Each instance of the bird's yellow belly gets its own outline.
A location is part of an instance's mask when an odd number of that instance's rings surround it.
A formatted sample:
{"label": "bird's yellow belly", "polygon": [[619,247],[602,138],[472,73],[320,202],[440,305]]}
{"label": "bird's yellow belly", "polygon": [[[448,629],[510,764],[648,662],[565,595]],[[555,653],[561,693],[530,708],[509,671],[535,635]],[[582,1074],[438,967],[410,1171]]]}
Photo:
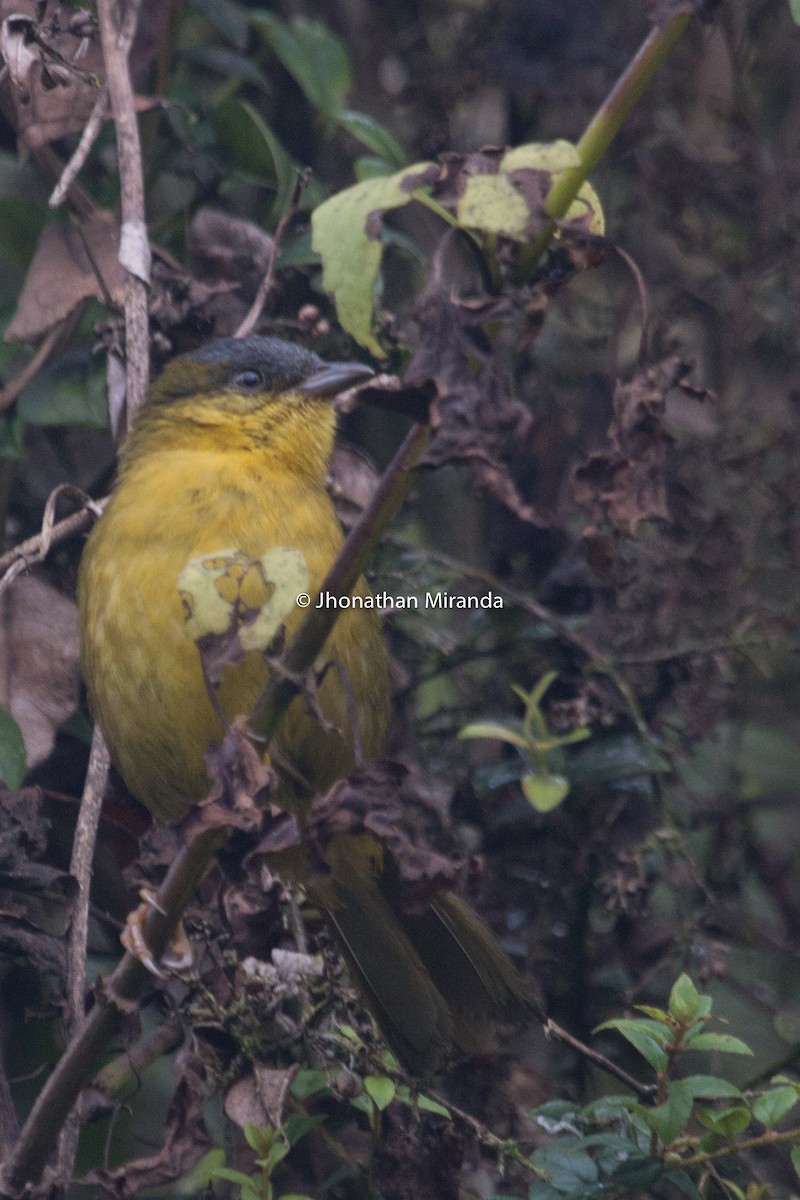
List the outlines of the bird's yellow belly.
{"label": "bird's yellow belly", "polygon": [[[229,486],[223,474],[197,487],[197,461],[186,479],[171,461],[169,475],[156,468],[124,481],[88,542],[82,562],[79,589],[83,664],[92,709],[104,732],[116,764],[131,791],[162,821],[175,821],[208,792],[209,780],[203,758],[210,745],[221,740],[224,730],[209,697],[197,645],[187,624],[185,598],[180,595],[187,564],[199,560],[212,563],[238,550],[246,560],[270,562],[269,553],[279,546],[299,553],[306,567],[310,594],[318,588],[341,543],[341,533],[327,495],[288,479],[265,495],[262,480],[240,476]],[[373,611],[360,609],[344,611],[326,645],[322,658],[342,665],[327,672],[319,693],[323,711],[340,732],[324,731],[300,697],[293,702],[282,724],[279,748],[317,791],[351,768],[355,756],[351,714],[353,707],[366,757],[381,753],[388,716],[388,669],[378,621]],[[249,650],[241,660],[225,668],[217,699],[227,718],[252,711],[267,684],[268,668],[261,650]],[[304,615],[291,594],[282,605],[274,623],[291,635]],[[363,580],[353,592],[367,593]],[[154,509],[154,487],[162,492]],[[354,699],[349,706],[346,687]]]}

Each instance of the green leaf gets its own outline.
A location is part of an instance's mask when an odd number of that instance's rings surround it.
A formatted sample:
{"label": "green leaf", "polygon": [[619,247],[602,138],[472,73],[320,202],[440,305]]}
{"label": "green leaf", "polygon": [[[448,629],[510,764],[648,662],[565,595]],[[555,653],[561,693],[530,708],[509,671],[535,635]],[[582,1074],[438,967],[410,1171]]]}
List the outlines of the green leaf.
{"label": "green leaf", "polygon": [[800,1146],[794,1146],[791,1150],[790,1155],[791,1161],[797,1175],[800,1176]]}
{"label": "green leaf", "polygon": [[248,42],[249,24],[246,15],[240,6],[231,0],[192,0],[192,5],[197,11],[202,12],[217,30],[233,45],[240,51],[245,50]]}
{"label": "green leaf", "polygon": [[246,55],[222,46],[192,46],[181,49],[181,58],[207,72],[216,72],[227,80],[231,79],[253,84],[265,91],[269,92],[269,79],[261,69]]}
{"label": "green leaf", "polygon": [[7,710],[0,708],[0,778],[9,788],[16,789],[22,784],[26,769],[26,752],[22,733],[17,723]]}
{"label": "green leaf", "polygon": [[671,1041],[670,1031],[664,1026],[655,1021],[640,1019],[618,1018],[603,1023],[595,1029],[595,1033],[608,1029],[616,1030],[625,1037],[657,1072],[664,1071],[668,1064],[668,1057],[663,1047]]}
{"label": "green leaf", "polygon": [[236,1170],[222,1166],[213,1168],[211,1174],[213,1179],[227,1181],[237,1184],[242,1188],[251,1187],[253,1182],[250,1176]]}
{"label": "green leaf", "polygon": [[344,110],[337,115],[337,123],[377,156],[396,170],[406,165],[407,156],[403,147],[390,131],[367,114],[352,110]]}
{"label": "green leaf", "polygon": [[690,1032],[684,1042],[685,1049],[697,1050],[714,1051],[744,1055],[753,1056],[753,1050],[739,1039],[729,1034],[720,1034],[708,1032],[702,1032],[694,1033]]}
{"label": "green leaf", "polygon": [[664,1182],[669,1182],[691,1200],[703,1200],[702,1194],[699,1190],[694,1182],[686,1171],[682,1169],[677,1169],[664,1174],[662,1178]]}
{"label": "green leaf", "polygon": [[362,1044],[362,1039],[356,1030],[350,1024],[342,1023],[337,1026],[340,1036],[346,1040],[360,1047]]}
{"label": "green leaf", "polygon": [[364,1078],[364,1088],[379,1110],[384,1111],[396,1096],[396,1084],[387,1077],[368,1076]]}
{"label": "green leaf", "polygon": [[699,1006],[700,996],[688,975],[683,972],[672,987],[668,1003],[669,1012],[675,1019],[687,1024],[696,1019]]}
{"label": "green leaf", "polygon": [[19,416],[15,407],[13,411],[0,414],[0,459],[16,460],[23,456],[25,449],[24,435],[25,423]]}
{"label": "green leaf", "polygon": [[275,1141],[267,1153],[264,1157],[256,1159],[256,1163],[265,1168],[270,1175],[274,1168],[290,1153],[290,1145],[281,1141]]}
{"label": "green leaf", "polygon": [[548,813],[561,804],[568,794],[570,789],[569,783],[563,776],[532,773],[522,777],[520,782],[524,795],[533,808],[540,813]]}
{"label": "green leaf", "polygon": [[439,1102],[423,1093],[414,1093],[405,1085],[398,1085],[396,1091],[396,1098],[399,1102],[448,1118],[452,1117],[449,1110]]}
{"label": "green leaf", "polygon": [[701,1075],[692,1075],[681,1080],[685,1088],[687,1088],[694,1099],[715,1099],[724,1098],[741,1099],[741,1091],[728,1081],[715,1076]]}
{"label": "green leaf", "polygon": [[[495,174],[476,174],[468,177],[457,204],[457,217],[460,225],[483,233],[500,234],[524,243],[541,227],[543,202],[552,184],[565,170],[581,164],[576,148],[565,140],[548,144],[532,143],[506,150]],[[602,235],[605,226],[599,198],[590,184],[584,183],[566,215],[567,221],[580,221],[590,232]],[[538,185],[531,189],[530,184],[538,178],[530,172],[540,172]],[[524,178],[528,186],[519,186]]]}
{"label": "green leaf", "polygon": [[789,0],[789,7],[791,16],[795,23],[800,25],[800,0]]}
{"label": "green leaf", "polygon": [[667,1100],[654,1108],[638,1107],[636,1111],[640,1113],[655,1132],[664,1145],[669,1145],[682,1133],[690,1119],[692,1113],[693,1101],[690,1091],[684,1086],[683,1081],[675,1081],[670,1085]]}
{"label": "green leaf", "polygon": [[71,425],[104,430],[108,427],[106,384],[104,372],[86,356],[80,352],[66,354],[56,365],[40,372],[23,391],[17,405],[17,411],[20,418],[29,424],[45,427]]}
{"label": "green leaf", "polygon": [[290,1090],[293,1096],[301,1101],[325,1091],[329,1089],[328,1078],[323,1071],[307,1068],[299,1071],[294,1077],[290,1085]]}
{"label": "green leaf", "polygon": [[373,332],[374,298],[383,251],[380,218],[384,212],[406,205],[414,198],[423,173],[431,165],[421,162],[391,176],[365,180],[336,194],[319,206],[312,215],[312,246],[320,254],[323,264],[323,287],[333,295],[339,322],[353,338],[377,357],[383,357],[384,351]]}
{"label": "green leaf", "polygon": [[283,1124],[283,1132],[288,1141],[290,1146],[294,1146],[297,1142],[309,1132],[324,1123],[327,1118],[323,1115],[312,1115],[297,1113],[289,1116]]}
{"label": "green leaf", "polygon": [[365,155],[356,159],[353,165],[354,174],[357,181],[389,176],[394,173],[394,168],[382,158],[374,155]]}
{"label": "green leaf", "polygon": [[459,739],[465,740],[485,738],[499,740],[523,749],[528,745],[526,738],[517,730],[500,722],[485,721],[472,723],[464,727],[458,734]]}
{"label": "green leaf", "polygon": [[597,1184],[599,1177],[599,1169],[594,1160],[581,1148],[582,1139],[575,1139],[564,1138],[551,1145],[536,1150],[530,1158],[535,1166],[545,1172],[550,1184],[559,1192],[584,1196]]}
{"label": "green leaf", "polygon": [[670,1025],[670,1015],[664,1010],[653,1006],[645,1005],[635,1005],[634,1008],[652,1019],[668,1026]]}
{"label": "green leaf", "polygon": [[751,1121],[751,1115],[750,1110],[742,1106],[733,1106],[722,1110],[711,1110],[698,1108],[696,1114],[698,1119],[702,1124],[727,1140],[732,1139],[747,1129]]}
{"label": "green leaf", "polygon": [[608,1184],[617,1187],[622,1186],[630,1190],[646,1188],[656,1182],[661,1176],[663,1172],[663,1166],[660,1161],[643,1157],[631,1157],[620,1163],[610,1174],[608,1178]]}
{"label": "green leaf", "polygon": [[245,1139],[252,1150],[262,1156],[268,1153],[275,1141],[276,1131],[272,1128],[267,1128],[257,1125],[253,1122],[247,1121],[243,1130]]}
{"label": "green leaf", "polygon": [[596,738],[576,752],[571,758],[569,764],[569,774],[573,785],[612,783],[644,775],[663,774],[670,770],[668,761],[651,746],[647,745],[635,734],[623,734],[606,738]]}
{"label": "green leaf", "polygon": [[332,123],[342,111],[345,97],[352,86],[352,74],[348,54],[342,42],[321,22],[296,17],[289,26],[271,13],[261,11],[251,15],[251,20],[273,52],[292,76],[326,123]]}
{"label": "green leaf", "polygon": [[217,137],[227,150],[234,168],[267,186],[277,189],[276,209],[285,207],[294,185],[296,172],[291,160],[279,140],[258,112],[249,102],[229,97],[217,105],[212,114],[212,124]]}
{"label": "green leaf", "polygon": [[753,1116],[768,1129],[774,1127],[797,1103],[799,1098],[796,1089],[791,1086],[781,1086],[772,1089],[758,1097],[752,1107]]}

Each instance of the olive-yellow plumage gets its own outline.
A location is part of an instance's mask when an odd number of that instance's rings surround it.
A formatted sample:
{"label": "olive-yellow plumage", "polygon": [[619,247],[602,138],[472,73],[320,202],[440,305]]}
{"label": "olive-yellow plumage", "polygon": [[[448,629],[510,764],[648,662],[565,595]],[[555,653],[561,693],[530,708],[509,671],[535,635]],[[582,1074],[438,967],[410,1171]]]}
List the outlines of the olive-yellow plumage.
{"label": "olive-yellow plumage", "polygon": [[[180,588],[190,562],[266,563],[281,549],[299,561],[313,596],[342,544],[342,533],[324,485],[336,427],[329,396],[367,373],[356,364],[326,364],[309,352],[272,338],[224,339],[171,362],[155,382],[123,448],[117,489],[88,541],[81,564],[78,593],[83,666],[91,707],[106,737],[114,761],[132,792],[160,821],[175,822],[209,791],[203,755],[224,734],[209,696],[197,644],[187,626],[187,604]],[[471,1052],[484,1043],[493,1016],[517,1016],[524,1006],[521,984],[511,964],[482,922],[457,897],[444,893],[419,917],[401,912],[379,867],[380,857],[352,838],[341,838],[330,850],[331,877],[310,886],[329,914],[350,963],[394,1049],[411,1070],[422,1074],[442,1064],[454,1051]],[[357,742],[367,759],[382,754],[388,720],[388,662],[376,614],[367,608],[343,611],[324,647],[322,659],[339,665],[326,673],[320,690],[321,707],[332,728],[325,730],[298,697],[282,722],[276,757],[289,762],[291,782],[280,797],[299,808],[353,767]],[[257,648],[227,668],[216,695],[227,719],[252,712],[269,678],[265,657]],[[289,637],[305,612],[293,602],[279,615]]]}

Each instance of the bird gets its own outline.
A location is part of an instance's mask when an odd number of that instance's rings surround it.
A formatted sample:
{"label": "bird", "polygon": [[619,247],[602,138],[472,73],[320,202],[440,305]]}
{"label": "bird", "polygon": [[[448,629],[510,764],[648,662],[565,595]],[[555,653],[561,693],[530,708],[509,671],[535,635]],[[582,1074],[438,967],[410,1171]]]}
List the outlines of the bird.
{"label": "bird", "polygon": [[[290,638],[304,616],[296,595],[315,596],[344,538],[325,484],[337,429],[332,397],[373,373],[361,363],[328,363],[306,348],[269,336],[219,339],[170,360],[152,384],[121,449],[116,485],[82,552],[77,592],[82,668],[90,707],[126,786],[160,823],[177,824],[211,789],[205,756],[236,716],[252,714],[270,679],[267,648],[280,631]],[[380,847],[369,837],[340,836],[331,842],[326,879],[293,865],[293,873],[325,913],[350,969],[390,1047],[411,1075],[427,1076],[486,1047],[496,1020],[520,1021],[529,1009],[522,978],[488,926],[454,892],[440,891],[422,912],[406,913]],[[390,712],[388,656],[375,608],[354,606],[341,612],[321,655],[339,669],[323,671],[317,697],[324,725],[299,695],[290,704],[272,748],[280,784],[276,800],[296,813],[301,825],[313,799],[351,771],[359,759],[379,759],[385,749]],[[213,621],[216,604],[224,631],[228,613],[238,612],[239,652],[224,669],[217,689],[209,688],[194,624]],[[369,598],[368,583],[361,577],[351,594]]]}

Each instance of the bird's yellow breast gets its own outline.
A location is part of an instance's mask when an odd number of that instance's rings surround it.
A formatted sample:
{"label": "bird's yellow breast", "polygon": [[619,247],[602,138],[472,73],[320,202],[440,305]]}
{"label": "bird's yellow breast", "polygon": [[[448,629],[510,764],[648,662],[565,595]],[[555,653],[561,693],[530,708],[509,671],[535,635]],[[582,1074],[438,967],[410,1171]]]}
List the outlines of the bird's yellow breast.
{"label": "bird's yellow breast", "polygon": [[[135,440],[118,488],[85,547],[79,579],[82,661],[91,707],[104,732],[114,760],[131,791],[162,821],[177,820],[208,791],[209,781],[202,755],[224,732],[208,694],[197,645],[187,624],[186,567],[193,563],[210,564],[255,563],[263,587],[277,550],[289,551],[291,561],[305,568],[312,597],[341,546],[342,534],[319,471],[300,472],[286,455],[245,440],[193,433],[189,445],[156,429],[152,437]],[[377,617],[369,610],[345,610],[327,642],[321,658],[340,665],[326,674],[319,693],[325,717],[342,732],[325,731],[299,698],[293,702],[281,727],[280,749],[315,790],[326,787],[353,765],[353,711],[367,758],[381,753],[388,716],[388,668]],[[268,668],[260,650],[252,650],[226,671],[217,696],[227,718],[252,711],[267,684]],[[276,620],[290,636],[304,615],[293,595],[283,598]],[[236,588],[238,575],[230,570],[220,585]],[[368,591],[362,579],[353,594]]]}

